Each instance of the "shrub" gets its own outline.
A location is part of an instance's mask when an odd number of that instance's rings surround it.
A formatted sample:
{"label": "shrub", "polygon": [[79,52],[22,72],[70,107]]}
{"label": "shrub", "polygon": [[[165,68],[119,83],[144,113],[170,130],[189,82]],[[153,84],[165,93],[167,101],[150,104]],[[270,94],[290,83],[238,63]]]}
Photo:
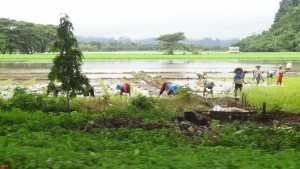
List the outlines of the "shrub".
{"label": "shrub", "polygon": [[25,111],[31,111],[31,112],[39,110],[46,112],[63,112],[68,111],[67,103],[65,98],[55,97],[47,97],[49,96],[43,94],[29,93],[26,92],[26,88],[20,88],[16,90],[15,89],[14,97],[8,100],[3,100],[3,98],[0,102],[0,108],[1,110],[10,111],[14,108],[18,108]]}
{"label": "shrub", "polygon": [[132,97],[131,104],[132,106],[138,109],[143,110],[149,110],[153,108],[154,108],[154,100],[151,98],[146,97],[146,96],[139,95],[137,96],[133,98]]}

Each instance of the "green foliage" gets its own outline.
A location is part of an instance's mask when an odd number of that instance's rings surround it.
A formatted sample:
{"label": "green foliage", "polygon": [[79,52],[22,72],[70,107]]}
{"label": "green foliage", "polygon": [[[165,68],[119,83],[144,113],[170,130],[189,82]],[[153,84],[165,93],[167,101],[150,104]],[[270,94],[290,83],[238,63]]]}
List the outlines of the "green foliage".
{"label": "green foliage", "polygon": [[29,92],[27,88],[22,86],[17,86],[19,87],[15,87],[13,91],[13,96],[15,97],[19,95],[23,95],[29,93]]}
{"label": "green foliage", "polygon": [[215,125],[213,125],[214,132],[209,134],[213,135],[214,139],[207,138],[203,141],[204,145],[217,146],[235,147],[255,149],[259,149],[267,151],[275,151],[289,149],[295,149],[300,150],[300,145],[298,144],[300,140],[300,132],[292,129],[288,127],[284,126],[276,130],[271,128],[267,126],[260,126],[256,124],[247,124],[242,125],[238,122],[230,124],[221,124],[215,121]]}
{"label": "green foliage", "polygon": [[73,33],[73,26],[69,19],[68,14],[60,18],[60,23],[58,27],[57,32],[58,40],[54,43],[53,47],[53,51],[60,53],[53,59],[53,65],[51,71],[48,75],[48,79],[50,80],[49,86],[53,86],[56,81],[61,83],[61,87],[63,91],[66,91],[67,102],[69,108],[69,101],[71,97],[76,97],[77,91],[81,91],[83,89],[83,85],[90,86],[89,81],[87,77],[81,73],[82,60],[83,56],[81,52],[78,48],[78,44],[76,39]]}
{"label": "green foliage", "polygon": [[102,88],[104,92],[103,98],[104,102],[108,102],[109,98],[110,100],[110,95],[108,91],[108,87],[107,87],[104,82],[100,77],[99,80],[98,80],[101,85]]}
{"label": "green foliage", "polygon": [[276,112],[282,110],[286,111],[299,112],[300,108],[300,105],[297,103],[300,103],[300,97],[298,88],[300,84],[300,79],[297,77],[284,77],[282,86],[265,86],[267,87],[259,86],[261,87],[254,86],[246,89],[247,96],[247,100],[250,104],[251,105],[261,110],[263,102],[266,102],[267,108],[267,112]]}
{"label": "green foliage", "polygon": [[88,132],[80,130],[81,126],[86,124],[87,120],[97,120],[99,116],[89,117],[85,113],[75,112],[58,114],[38,112],[30,113],[15,109],[11,112],[0,112],[0,164],[9,164],[11,168],[20,168],[24,169],[31,168],[149,168],[149,166],[156,168],[251,168],[299,168],[299,133],[285,128],[278,130],[274,130],[266,127],[262,127],[255,125],[241,125],[236,122],[230,125],[221,124],[217,121],[212,122],[215,130],[215,142],[205,142],[206,146],[194,144],[193,139],[187,137],[171,128],[166,128],[151,130],[146,130],[138,128],[95,128]]}
{"label": "green foliage", "polygon": [[0,18],[0,52],[4,54],[8,53],[12,54],[14,52],[18,52],[28,54],[38,53],[42,53],[50,51],[50,47],[56,39],[55,35],[55,31],[56,27],[52,25],[47,25],[35,24],[27,22],[21,21],[12,20],[5,18]]}
{"label": "green foliage", "polygon": [[[153,54],[138,54],[134,53],[130,54],[122,54],[102,53],[84,53],[84,59],[113,59],[210,59],[237,60],[289,60],[287,61],[294,60],[300,60],[300,52],[273,52],[275,53],[269,52],[257,52],[255,53],[238,53],[234,54],[226,53],[201,53],[201,55],[194,55],[188,54],[184,55],[180,54],[173,55]],[[53,54],[43,54],[25,55],[21,54],[5,55],[0,55],[0,61],[52,61],[56,55]]]}
{"label": "green foliage", "polygon": [[280,7],[277,13],[273,24],[269,30],[264,32],[260,35],[253,35],[246,38],[234,44],[236,46],[240,46],[241,51],[250,52],[248,51],[257,52],[263,52],[261,51],[267,52],[290,51],[300,51],[300,10],[299,0],[281,0]]}
{"label": "green foliage", "polygon": [[25,111],[35,111],[40,110],[46,112],[64,112],[68,110],[66,99],[62,98],[56,98],[48,97],[47,95],[32,93],[28,93],[27,89],[25,88],[20,88],[18,87],[14,89],[14,97],[8,100],[3,100],[1,101],[0,110],[10,111],[15,108],[17,108],[21,109]]}
{"label": "green foliage", "polygon": [[146,111],[154,108],[154,101],[151,97],[147,97],[142,95],[138,95],[138,96],[132,98],[131,101],[131,105],[136,108],[142,110]]}
{"label": "green foliage", "polygon": [[23,86],[27,86],[32,85],[35,83],[36,83],[36,78],[33,78],[29,80],[22,83]]}
{"label": "green foliage", "polygon": [[195,97],[197,97],[193,94],[193,90],[188,86],[180,86],[179,89],[179,94],[178,92],[177,96],[183,99],[188,101],[194,98]]}
{"label": "green foliage", "polygon": [[179,49],[177,48],[183,46],[177,42],[187,39],[186,38],[183,32],[177,32],[179,33],[168,34],[162,35],[159,37],[155,39],[161,42],[160,43],[165,47],[163,48],[167,49],[167,54],[172,55],[174,54],[175,49]]}

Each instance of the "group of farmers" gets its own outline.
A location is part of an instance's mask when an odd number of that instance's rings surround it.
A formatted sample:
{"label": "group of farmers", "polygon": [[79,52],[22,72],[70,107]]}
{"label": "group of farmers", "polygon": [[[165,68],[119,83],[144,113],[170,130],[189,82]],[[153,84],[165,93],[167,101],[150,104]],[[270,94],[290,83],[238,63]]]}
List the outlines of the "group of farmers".
{"label": "group of farmers", "polygon": [[[267,78],[273,78],[277,73],[277,84],[281,85],[284,73],[289,72],[292,67],[292,63],[288,63],[285,70],[284,70],[282,65],[279,65],[278,69],[276,72],[275,70],[263,71],[260,69],[262,67],[259,65],[256,66],[255,70],[252,71],[253,77],[252,81],[256,83],[256,85],[260,84],[261,81],[264,81],[262,74],[267,72]],[[248,84],[244,81],[245,75],[246,74],[250,72],[245,70],[241,68],[236,68],[234,71],[233,82],[235,86],[234,88],[235,94],[236,95],[238,90],[241,91],[243,87],[243,84]],[[199,83],[203,83],[204,87],[203,92],[203,96],[204,98],[206,92],[207,93],[213,94],[213,89],[215,86],[215,84],[213,80],[207,78],[207,73],[205,72],[197,72],[196,74],[199,79]],[[176,84],[172,82],[164,82],[159,92],[159,96],[165,92],[169,95],[174,95],[179,92],[179,85]],[[130,84],[126,83],[122,83],[117,85],[116,89],[120,91],[120,95],[127,94],[130,96]]]}

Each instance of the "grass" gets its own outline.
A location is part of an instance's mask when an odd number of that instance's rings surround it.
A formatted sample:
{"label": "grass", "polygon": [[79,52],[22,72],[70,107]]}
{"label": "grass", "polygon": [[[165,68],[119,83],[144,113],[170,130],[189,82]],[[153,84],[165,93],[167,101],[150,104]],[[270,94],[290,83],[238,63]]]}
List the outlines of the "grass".
{"label": "grass", "polygon": [[5,80],[1,82],[0,81],[0,86],[2,86],[6,85],[10,83],[15,79],[12,78],[8,78],[10,79]]}
{"label": "grass", "polygon": [[247,99],[250,104],[258,108],[262,107],[263,102],[266,102],[267,106],[267,111],[273,111],[280,110],[296,112],[300,112],[300,92],[299,94],[300,78],[298,77],[284,77],[283,80],[282,86],[277,86],[276,83],[276,78],[274,78],[272,86],[254,86],[247,89],[246,88]]}
{"label": "grass", "polygon": [[[146,130],[139,128],[131,128],[125,127],[117,128],[95,128],[88,131],[82,130],[80,126],[85,126],[88,120],[96,120],[101,118],[100,114],[93,114],[89,116],[85,113],[76,112],[55,114],[54,113],[34,112],[27,112],[15,109],[10,112],[4,112],[0,111],[0,164],[9,164],[11,168],[20,168],[24,169],[31,168],[63,168],[67,169],[86,168],[198,168],[259,168],[300,168],[299,158],[300,154],[297,144],[297,138],[299,138],[299,132],[256,128],[247,132],[246,134],[236,134],[231,125],[214,125],[219,127],[215,128],[216,138],[216,142],[212,142],[213,145],[202,145],[195,142],[200,138],[190,138],[178,132],[172,128],[165,128],[150,130]],[[265,151],[264,147],[273,149],[281,145],[286,140],[290,141],[284,149],[275,151]],[[249,148],[258,143],[260,144],[258,149]],[[123,114],[115,110],[110,113]],[[162,116],[164,112],[159,113],[155,116]],[[238,146],[232,145],[230,145],[235,142]],[[278,139],[270,139],[274,136]],[[245,148],[237,148],[242,145]]]}
{"label": "grass", "polygon": [[[190,137],[183,134],[180,127],[174,122],[177,117],[183,115],[184,108],[194,107],[206,101],[198,97],[187,100],[179,97],[161,98],[133,97],[129,99],[144,99],[136,100],[135,107],[132,102],[127,103],[127,101],[118,96],[113,96],[106,100],[114,105],[92,111],[86,111],[83,107],[99,107],[103,101],[95,97],[78,98],[71,101],[72,112],[67,113],[62,110],[53,112],[40,109],[24,110],[29,107],[39,107],[43,104],[56,108],[60,105],[65,105],[65,99],[44,96],[40,98],[30,94],[24,94],[20,99],[0,100],[0,164],[9,164],[11,168],[19,169],[38,168],[145,168],[247,168],[299,168],[300,145],[299,147],[300,134],[298,130],[290,129],[282,125],[280,129],[275,130],[267,126],[250,123],[242,123],[234,122],[230,124],[224,124],[212,119],[211,125],[201,135]],[[122,126],[118,128],[100,127],[92,123],[101,124],[103,119],[113,119],[116,118],[127,118],[140,120],[144,123],[162,124],[162,127],[154,129],[145,129],[136,127]],[[147,109],[142,109],[136,105],[146,106],[142,104],[150,101],[154,104],[148,105]],[[299,79],[288,78],[283,81],[288,84]],[[4,111],[3,105],[16,106]],[[39,101],[49,99],[48,102],[43,103]]]}
{"label": "grass", "polygon": [[[103,53],[96,53],[92,54],[84,53],[84,58],[87,59],[232,59],[255,60],[300,60],[300,53],[289,53],[279,52],[277,53],[240,53],[236,54],[222,53],[204,53],[197,55],[193,55],[189,54],[185,55],[181,54],[172,55],[156,54],[123,54]],[[43,61],[52,61],[56,54],[32,54],[34,55],[18,54],[6,55],[0,54],[0,61],[36,61],[34,60]]]}
{"label": "grass", "polygon": [[108,88],[105,84],[103,80],[104,79],[99,78],[98,80],[103,90],[105,95],[109,95]]}
{"label": "grass", "polygon": [[32,85],[36,83],[36,78],[35,77],[31,79],[22,83],[23,86],[27,86]]}

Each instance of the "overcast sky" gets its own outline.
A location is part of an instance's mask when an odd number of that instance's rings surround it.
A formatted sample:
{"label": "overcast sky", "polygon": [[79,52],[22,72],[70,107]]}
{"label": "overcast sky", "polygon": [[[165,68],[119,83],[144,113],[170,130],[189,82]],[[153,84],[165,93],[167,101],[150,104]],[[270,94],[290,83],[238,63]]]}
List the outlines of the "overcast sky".
{"label": "overcast sky", "polygon": [[90,36],[99,37],[113,37],[118,38],[122,36],[126,36],[135,39],[140,39],[152,37],[157,37],[162,34],[171,33],[182,31],[189,39],[198,39],[207,37],[223,39],[240,38],[259,33],[270,28],[279,7],[280,0],[1,0],[0,17],[45,24],[59,24],[59,13],[67,13],[75,29],[75,34],[86,37]]}

